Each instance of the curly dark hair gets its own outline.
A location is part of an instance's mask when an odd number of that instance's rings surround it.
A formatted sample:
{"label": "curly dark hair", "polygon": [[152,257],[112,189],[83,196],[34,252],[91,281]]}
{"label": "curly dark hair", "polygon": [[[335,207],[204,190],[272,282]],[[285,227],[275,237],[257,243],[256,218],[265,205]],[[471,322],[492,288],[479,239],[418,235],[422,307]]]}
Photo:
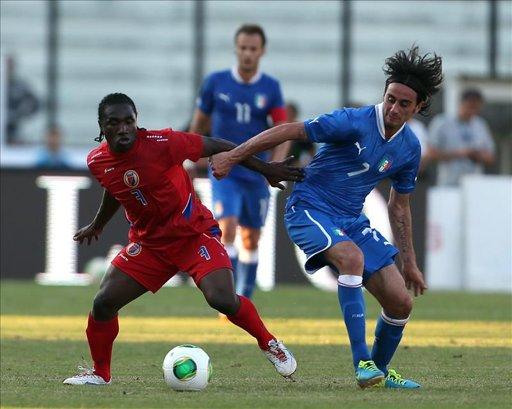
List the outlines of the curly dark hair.
{"label": "curly dark hair", "polygon": [[[105,96],[101,101],[98,106],[98,122],[102,122],[104,118],[104,113],[107,106],[119,104],[129,104],[133,109],[136,115],[138,115],[136,107],[132,99],[125,94],[121,93],[112,93]],[[94,139],[96,142],[101,142],[104,136],[100,127],[100,132],[99,136]]]}
{"label": "curly dark hair", "polygon": [[442,68],[442,58],[436,54],[428,53],[424,55],[420,55],[418,46],[414,45],[407,52],[403,50],[396,52],[393,56],[386,59],[383,70],[387,78],[384,93],[385,93],[390,83],[400,83],[412,88],[417,94],[417,103],[423,102],[423,106],[419,112],[422,115],[427,115],[429,111],[432,96],[439,91],[443,79]]}

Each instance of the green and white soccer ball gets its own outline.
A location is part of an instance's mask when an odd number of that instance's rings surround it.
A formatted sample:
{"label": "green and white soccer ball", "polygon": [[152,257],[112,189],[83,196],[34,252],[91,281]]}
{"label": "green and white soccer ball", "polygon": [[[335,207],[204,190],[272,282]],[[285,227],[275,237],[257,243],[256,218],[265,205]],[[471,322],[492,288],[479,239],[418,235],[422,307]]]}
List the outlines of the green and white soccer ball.
{"label": "green and white soccer ball", "polygon": [[174,390],[179,391],[200,391],[206,388],[211,377],[212,369],[209,357],[204,350],[196,346],[188,344],[184,344],[176,347],[169,351],[165,357],[163,363],[163,371],[164,379],[167,385]]}

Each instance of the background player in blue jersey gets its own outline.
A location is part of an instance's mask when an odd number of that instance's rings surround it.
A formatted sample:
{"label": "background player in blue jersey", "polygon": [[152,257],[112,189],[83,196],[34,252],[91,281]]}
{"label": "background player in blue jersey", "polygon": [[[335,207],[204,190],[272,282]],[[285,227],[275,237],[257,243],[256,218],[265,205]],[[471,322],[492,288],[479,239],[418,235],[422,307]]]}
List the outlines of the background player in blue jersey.
{"label": "background player in blue jersey", "polygon": [[[259,61],[265,51],[266,38],[263,29],[256,25],[242,25],[235,34],[235,43],[238,65],[230,69],[211,73],[203,82],[197,102],[197,107],[194,113],[190,131],[223,138],[238,144],[267,129],[272,124],[277,125],[286,121],[286,112],[279,83],[277,80],[259,71]],[[222,231],[222,240],[229,254],[234,268],[237,293],[250,298],[254,289],[258,262],[258,244],[267,213],[269,200],[269,190],[267,182],[257,173],[237,165],[228,177],[219,182],[211,176],[213,211]],[[289,142],[273,150],[271,159],[269,152],[263,152],[258,155],[261,159],[277,161],[284,159],[287,153]],[[242,247],[239,254],[234,244],[238,225],[240,228]]]}
{"label": "background player in blue jersey", "polygon": [[[310,120],[282,125],[262,133],[229,152],[214,156],[211,160],[214,175],[220,178],[225,176],[233,166],[256,152],[268,149],[287,140],[309,140],[323,144],[306,170],[305,181],[296,184],[286,206],[285,221],[290,238],[307,254],[306,270],[311,273],[328,264],[339,272],[338,296],[350,340],[357,382],[362,388],[378,384],[391,388],[417,388],[420,384],[402,378],[396,371],[387,368],[397,348],[412,308],[412,299],[406,288],[412,289],[415,295],[422,294],[426,287],[423,276],[417,265],[412,240],[409,194],[414,190],[421,153],[419,141],[406,123],[415,113],[427,113],[431,96],[438,91],[442,81],[442,59],[434,54],[419,55],[417,46],[406,52],[401,50],[387,60],[384,69],[386,79],[383,103],[360,108],[344,108]],[[391,178],[392,186],[388,205],[390,221],[398,249],[372,227],[362,211],[365,197],[384,178]],[[365,313],[362,284],[382,305],[382,312],[377,322],[374,345],[371,354],[365,341]],[[401,273],[393,261],[400,249]]]}

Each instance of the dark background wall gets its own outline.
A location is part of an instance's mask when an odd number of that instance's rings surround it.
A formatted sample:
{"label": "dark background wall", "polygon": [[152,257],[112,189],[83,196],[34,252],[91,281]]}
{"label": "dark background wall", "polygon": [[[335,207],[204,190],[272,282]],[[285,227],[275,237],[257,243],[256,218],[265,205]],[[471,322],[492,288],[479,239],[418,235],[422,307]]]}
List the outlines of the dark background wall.
{"label": "dark background wall", "polygon": [[[0,211],[1,215],[0,256],[0,272],[2,278],[32,278],[38,273],[44,271],[45,263],[46,220],[47,204],[47,190],[40,188],[36,185],[36,179],[43,173],[31,170],[1,170],[1,188]],[[89,246],[80,245],[78,253],[78,271],[82,271],[85,263],[93,257],[106,255],[111,245],[115,243],[126,243],[128,226],[123,212],[119,211],[105,229],[99,241]],[[102,189],[97,182],[93,181],[90,188],[79,191],[79,226],[83,226],[91,221],[95,214],[102,197]],[[89,176],[86,172],[43,172],[52,175],[74,175]]]}
{"label": "dark background wall", "polygon": [[[0,278],[15,278],[32,279],[38,273],[43,271],[45,266],[46,217],[47,207],[47,191],[36,186],[36,179],[43,173],[33,170],[3,169],[0,174],[1,178],[0,212],[1,216],[0,253]],[[280,192],[278,199],[278,212],[276,246],[276,282],[281,283],[307,283],[295,256],[293,245],[289,239],[284,227],[282,215],[286,199],[290,191]],[[105,229],[98,242],[94,242],[91,246],[80,245],[78,253],[78,272],[82,271],[86,262],[94,257],[104,257],[112,245],[116,243],[126,244],[128,227],[123,211],[119,211]],[[414,240],[420,268],[424,265],[425,209],[426,183],[421,181],[412,199],[414,231]],[[95,214],[101,199],[102,188],[93,180],[90,188],[79,191],[79,226],[83,226],[91,221]],[[43,172],[44,174],[90,176],[85,172]],[[389,184],[383,184],[379,189],[386,199],[389,191]]]}

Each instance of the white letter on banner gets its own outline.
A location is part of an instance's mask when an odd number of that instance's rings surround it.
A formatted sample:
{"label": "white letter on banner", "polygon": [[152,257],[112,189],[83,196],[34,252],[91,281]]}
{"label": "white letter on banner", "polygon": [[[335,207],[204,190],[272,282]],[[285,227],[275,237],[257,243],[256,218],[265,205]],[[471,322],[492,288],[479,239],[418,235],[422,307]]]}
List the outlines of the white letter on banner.
{"label": "white letter on banner", "polygon": [[36,283],[47,285],[87,285],[92,281],[90,275],[76,273],[77,255],[77,243],[72,239],[78,225],[78,191],[90,187],[90,181],[89,177],[75,176],[44,176],[36,178],[37,186],[48,190],[46,242],[46,261],[45,272],[37,274]]}

